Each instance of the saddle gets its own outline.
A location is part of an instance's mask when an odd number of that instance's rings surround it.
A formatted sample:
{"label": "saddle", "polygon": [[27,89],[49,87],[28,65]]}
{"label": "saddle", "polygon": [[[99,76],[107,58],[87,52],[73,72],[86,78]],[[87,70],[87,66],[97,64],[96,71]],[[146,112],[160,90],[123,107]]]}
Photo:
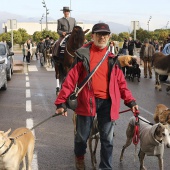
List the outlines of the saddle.
{"label": "saddle", "polygon": [[68,39],[69,35],[68,35],[64,37],[60,37],[60,39],[55,42],[52,49],[52,54],[53,58],[64,58],[64,52],[66,45],[66,43]]}

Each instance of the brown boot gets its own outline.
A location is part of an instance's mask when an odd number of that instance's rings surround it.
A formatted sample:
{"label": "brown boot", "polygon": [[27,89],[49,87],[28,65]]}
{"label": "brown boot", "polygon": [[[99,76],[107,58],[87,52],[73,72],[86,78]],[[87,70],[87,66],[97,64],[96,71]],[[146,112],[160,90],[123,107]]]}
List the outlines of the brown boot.
{"label": "brown boot", "polygon": [[85,167],[84,156],[79,156],[81,157],[75,157],[75,160],[76,170],[85,170]]}

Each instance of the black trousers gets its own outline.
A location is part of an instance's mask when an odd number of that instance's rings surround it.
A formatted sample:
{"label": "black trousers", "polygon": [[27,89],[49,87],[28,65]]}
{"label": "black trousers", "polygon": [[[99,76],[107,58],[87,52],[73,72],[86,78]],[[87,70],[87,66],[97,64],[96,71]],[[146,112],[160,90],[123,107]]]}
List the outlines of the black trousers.
{"label": "black trousers", "polygon": [[32,53],[28,52],[26,58],[27,62],[30,63],[30,58],[31,54]]}

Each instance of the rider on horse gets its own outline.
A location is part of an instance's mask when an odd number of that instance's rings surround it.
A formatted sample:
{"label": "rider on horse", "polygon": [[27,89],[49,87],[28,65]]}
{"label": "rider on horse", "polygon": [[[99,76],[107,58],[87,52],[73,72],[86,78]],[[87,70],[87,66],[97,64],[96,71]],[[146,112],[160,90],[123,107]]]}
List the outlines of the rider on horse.
{"label": "rider on horse", "polygon": [[61,42],[66,35],[68,33],[72,31],[74,27],[75,25],[76,27],[76,22],[75,18],[70,17],[69,14],[70,16],[70,11],[72,11],[68,8],[70,7],[62,7],[64,8],[60,11],[63,11],[64,15],[65,16],[59,19],[58,20],[57,28],[57,32],[60,36],[59,41],[58,39],[56,46],[57,44],[57,50],[59,47]]}

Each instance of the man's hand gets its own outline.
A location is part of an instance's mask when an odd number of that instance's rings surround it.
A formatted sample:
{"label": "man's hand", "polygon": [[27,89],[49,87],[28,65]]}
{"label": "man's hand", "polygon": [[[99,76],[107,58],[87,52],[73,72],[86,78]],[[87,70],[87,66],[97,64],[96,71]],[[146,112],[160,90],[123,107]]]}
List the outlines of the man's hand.
{"label": "man's hand", "polygon": [[62,34],[65,38],[66,33],[67,32],[63,32]]}
{"label": "man's hand", "polygon": [[63,113],[62,116],[67,116],[67,112],[68,111],[64,112],[64,108],[63,108],[56,109],[56,113],[55,111],[56,114]]}
{"label": "man's hand", "polygon": [[132,107],[132,112],[135,113],[136,111],[137,109],[138,111],[138,105],[136,105]]}

